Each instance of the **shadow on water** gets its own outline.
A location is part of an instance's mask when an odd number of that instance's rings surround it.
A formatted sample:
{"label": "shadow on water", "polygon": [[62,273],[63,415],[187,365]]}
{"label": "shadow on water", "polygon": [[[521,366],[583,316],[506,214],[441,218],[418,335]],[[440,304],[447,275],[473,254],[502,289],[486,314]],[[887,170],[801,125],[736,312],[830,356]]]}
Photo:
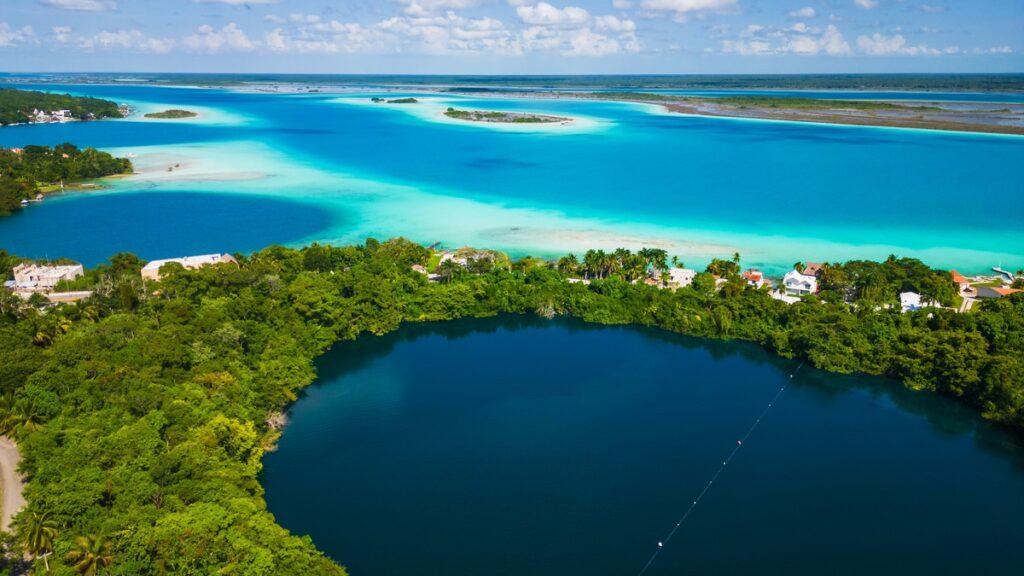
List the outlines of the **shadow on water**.
{"label": "shadow on water", "polygon": [[799,376],[789,384],[826,403],[836,403],[844,396],[854,393],[866,394],[877,405],[884,407],[892,406],[903,412],[923,418],[934,432],[947,437],[973,436],[974,443],[982,451],[997,456],[1011,464],[1015,470],[1024,471],[1024,447],[1018,439],[997,426],[984,420],[970,408],[927,391],[916,391],[906,388],[898,381],[878,376],[839,374],[817,369],[774,355],[755,343],[706,339],[678,334],[651,327],[591,324],[569,316],[549,320],[531,315],[503,315],[478,319],[469,318],[429,323],[407,323],[395,332],[379,337],[363,336],[354,341],[339,343],[315,362],[318,375],[316,386],[334,382],[348,374],[360,372],[377,360],[392,354],[398,345],[431,336],[440,336],[452,342],[475,334],[491,334],[502,331],[538,330],[557,326],[571,334],[607,330],[636,332],[649,339],[667,343],[687,349],[703,349],[716,361],[737,357],[754,364],[771,366],[781,374],[788,375],[799,369]]}

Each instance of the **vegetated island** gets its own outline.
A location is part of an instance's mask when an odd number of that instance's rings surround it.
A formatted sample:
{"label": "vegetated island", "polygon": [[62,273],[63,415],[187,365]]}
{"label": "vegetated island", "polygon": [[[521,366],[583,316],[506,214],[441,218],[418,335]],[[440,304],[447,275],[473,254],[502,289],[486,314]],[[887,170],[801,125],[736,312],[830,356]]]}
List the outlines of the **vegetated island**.
{"label": "vegetated island", "polygon": [[411,97],[392,99],[385,99],[377,97],[374,97],[370,100],[375,103],[400,104],[415,104],[420,102],[415,98]]}
{"label": "vegetated island", "polygon": [[8,88],[0,88],[0,126],[34,123],[50,123],[111,118],[121,118],[127,115],[128,108],[111,101],[89,97],[82,97]]}
{"label": "vegetated island", "polygon": [[[941,304],[955,299],[959,277],[913,260],[891,257],[884,262],[857,261],[816,266],[821,290],[786,304],[740,273],[739,256],[713,261],[703,272],[687,271],[660,249],[600,251],[550,261],[528,257],[513,261],[496,252],[471,250],[440,254],[403,239],[349,246],[274,247],[197,267],[166,264],[143,282],[143,260],[123,253],[60,286],[69,290],[92,290],[91,296],[76,303],[44,307],[45,298],[0,290],[0,430],[17,441],[21,449],[27,507],[15,525],[16,537],[6,553],[15,559],[29,553],[39,574],[49,552],[51,568],[83,539],[106,554],[113,574],[214,574],[257,565],[264,574],[345,575],[345,571],[317,550],[309,538],[290,535],[267,511],[259,478],[262,457],[278,440],[285,410],[316,377],[313,360],[339,341],[392,332],[405,323],[510,314],[566,315],[601,324],[636,324],[699,337],[753,341],[781,356],[839,373],[858,372],[888,376],[910,387],[946,395],[1019,433],[1024,432],[1024,292],[983,300],[967,314],[940,306],[902,313],[899,294],[909,288]],[[0,277],[7,278],[22,260],[0,252]],[[45,521],[51,529],[46,539],[28,538]],[[686,272],[687,285],[669,286],[677,271]]]}
{"label": "vegetated island", "polygon": [[27,205],[32,201],[40,201],[46,193],[58,192],[68,188],[89,186],[88,180],[116,175],[133,173],[132,162],[126,158],[117,158],[108,153],[91,148],[80,149],[68,142],[54,147],[28,145],[23,148],[0,149],[0,216],[7,215]]}
{"label": "vegetated island", "polygon": [[593,92],[530,92],[524,96],[540,98],[602,100],[659,104],[670,112],[695,115],[873,126],[914,128],[938,130],[1014,134],[1024,134],[1024,109],[1018,106],[975,102],[957,102],[954,108],[947,103],[929,102],[899,102],[868,100],[840,100],[798,97],[766,96],[746,96],[698,97],[626,91],[597,91]]}
{"label": "vegetated island", "polygon": [[143,116],[147,118],[162,119],[180,119],[198,117],[197,113],[192,111],[180,109],[169,109],[164,111],[148,113]]}
{"label": "vegetated island", "polygon": [[461,110],[450,107],[444,113],[447,117],[474,122],[497,123],[526,124],[551,123],[560,123],[565,124],[571,122],[573,118],[526,113],[468,110]]}

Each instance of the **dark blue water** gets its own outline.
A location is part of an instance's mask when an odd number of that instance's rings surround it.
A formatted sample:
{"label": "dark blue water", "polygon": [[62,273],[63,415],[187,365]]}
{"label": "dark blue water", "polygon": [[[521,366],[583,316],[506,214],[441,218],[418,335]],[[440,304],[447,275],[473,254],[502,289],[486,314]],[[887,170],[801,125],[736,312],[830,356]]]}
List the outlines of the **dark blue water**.
{"label": "dark blue water", "polygon": [[[635,575],[796,366],[750,345],[699,341],[648,330],[588,326],[574,321],[501,318],[406,327],[394,334],[342,344],[319,361],[320,380],[294,406],[278,451],[267,455],[263,480],[270,510],[292,532],[312,535],[317,546],[359,575]],[[1019,537],[1024,531],[1024,450],[957,404],[876,378],[838,376],[803,368],[652,567],[648,574],[1019,574]]]}
{"label": "dark blue water", "polygon": [[32,206],[4,219],[0,232],[0,247],[20,256],[33,258],[62,257],[75,259],[88,266],[104,262],[116,252],[131,251],[146,260],[195,254],[256,251],[270,244],[294,242],[336,223],[333,216],[311,205],[262,197],[216,195],[212,194],[150,192],[145,194],[113,195],[108,194],[51,197],[41,206]]}

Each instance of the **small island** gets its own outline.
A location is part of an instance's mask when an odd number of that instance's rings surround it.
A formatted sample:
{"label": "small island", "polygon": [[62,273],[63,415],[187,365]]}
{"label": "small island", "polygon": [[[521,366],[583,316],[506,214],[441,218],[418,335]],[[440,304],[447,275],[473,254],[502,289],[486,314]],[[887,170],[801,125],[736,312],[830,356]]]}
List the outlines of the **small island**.
{"label": "small island", "polygon": [[420,102],[416,98],[410,97],[401,98],[393,99],[385,99],[377,97],[374,97],[370,100],[375,103],[400,104],[415,104]]}
{"label": "small island", "polygon": [[57,123],[108,118],[122,118],[128,114],[128,106],[119,106],[114,102],[97,98],[72,96],[68,94],[58,94],[36,91],[30,91],[11,88],[0,88],[0,126],[40,123]]}
{"label": "small island", "polygon": [[170,109],[160,112],[148,113],[144,115],[145,118],[164,119],[174,119],[193,118],[198,116],[198,114],[189,110],[177,109]]}
{"label": "small island", "polygon": [[559,123],[566,124],[572,121],[572,118],[526,113],[504,112],[491,111],[461,110],[450,107],[446,110],[445,115],[451,118],[462,120],[477,122],[500,123],[511,123],[515,124],[524,123],[534,124],[539,123]]}

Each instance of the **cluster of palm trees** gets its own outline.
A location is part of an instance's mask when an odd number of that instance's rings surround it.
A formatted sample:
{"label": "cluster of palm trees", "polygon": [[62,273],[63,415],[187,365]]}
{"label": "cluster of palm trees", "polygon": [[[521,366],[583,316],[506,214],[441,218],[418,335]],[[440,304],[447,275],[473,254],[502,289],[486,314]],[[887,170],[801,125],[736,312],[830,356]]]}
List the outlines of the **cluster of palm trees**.
{"label": "cluster of palm trees", "polygon": [[[81,576],[97,576],[101,569],[110,565],[113,560],[110,541],[102,536],[89,535],[77,538],[74,546],[65,556],[65,560]],[[46,572],[50,570],[48,557],[52,554],[54,541],[59,533],[56,522],[48,512],[40,513],[32,512],[22,522],[23,543],[27,552],[37,559],[43,559]]]}
{"label": "cluster of palm trees", "polygon": [[[561,258],[556,263],[557,269],[564,274],[572,276],[582,275],[586,279],[600,279],[612,276],[619,276],[627,281],[639,280],[653,270],[663,274],[669,270],[669,258],[666,250],[655,248],[644,248],[634,253],[628,249],[620,248],[612,252],[601,250],[588,250],[584,255],[582,263],[573,253]],[[672,265],[678,267],[682,265],[676,256],[671,258]]]}

